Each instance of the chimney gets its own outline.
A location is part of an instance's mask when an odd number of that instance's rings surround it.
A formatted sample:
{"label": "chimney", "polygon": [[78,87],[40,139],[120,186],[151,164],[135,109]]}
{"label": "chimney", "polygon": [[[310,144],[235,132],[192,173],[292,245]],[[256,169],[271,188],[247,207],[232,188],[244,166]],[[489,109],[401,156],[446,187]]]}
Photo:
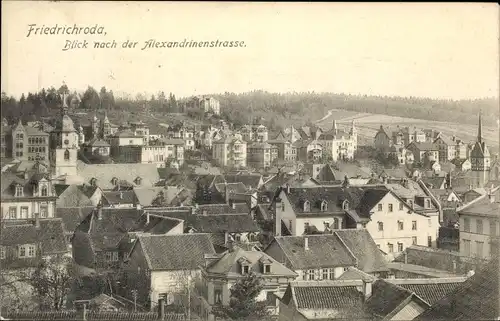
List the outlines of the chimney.
{"label": "chimney", "polygon": [[82,320],[85,321],[87,320],[87,305],[85,302],[83,305],[82,316]]}
{"label": "chimney", "polygon": [[489,194],[488,195],[489,201],[490,203],[494,203],[495,201],[495,194],[490,190]]}
{"label": "chimney", "polygon": [[407,264],[408,264],[408,258],[407,251],[405,251],[404,254],[404,263]]}
{"label": "chimney", "polygon": [[288,183],[286,186],[286,193],[287,195],[290,194],[290,186]]}
{"label": "chimney", "polygon": [[122,201],[123,199],[123,192],[121,191],[120,190],[119,197]]}
{"label": "chimney", "polygon": [[146,224],[149,224],[150,222],[150,214],[148,213],[146,213]]}
{"label": "chimney", "polygon": [[229,194],[227,186],[227,182],[225,182],[225,191],[224,189],[225,194],[224,197],[225,195],[225,200],[226,204],[229,204]]}
{"label": "chimney", "polygon": [[97,207],[97,216],[98,220],[101,220],[102,218],[102,203],[99,203]]}
{"label": "chimney", "polygon": [[159,320],[164,320],[165,318],[165,298],[164,300],[163,298],[158,300],[158,316]]}
{"label": "chimney", "polygon": [[365,301],[371,297],[372,293],[372,280],[363,280],[363,292]]}
{"label": "chimney", "polygon": [[453,273],[456,273],[457,271],[457,261],[455,260],[452,261],[453,265],[452,269]]}
{"label": "chimney", "polygon": [[230,201],[231,207],[233,210],[236,209],[236,205],[235,201],[231,201],[231,203]]}
{"label": "chimney", "polygon": [[304,248],[306,251],[309,250],[308,237],[305,237],[304,240]]}
{"label": "chimney", "polygon": [[194,215],[196,214],[196,209],[197,211],[198,206],[196,203],[195,206],[194,205],[191,209],[191,214]]}
{"label": "chimney", "polygon": [[25,170],[24,173],[24,179],[27,179],[25,180],[29,179],[29,174],[27,170]]}
{"label": "chimney", "polygon": [[34,213],[35,221],[35,226],[38,230],[40,227],[40,214],[38,213]]}

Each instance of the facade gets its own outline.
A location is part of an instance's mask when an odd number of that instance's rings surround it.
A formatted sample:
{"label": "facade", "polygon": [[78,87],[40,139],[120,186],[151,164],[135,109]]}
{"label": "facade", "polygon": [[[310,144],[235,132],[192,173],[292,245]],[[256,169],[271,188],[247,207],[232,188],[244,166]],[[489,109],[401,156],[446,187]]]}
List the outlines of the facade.
{"label": "facade", "polygon": [[322,161],[323,157],[323,147],[318,141],[314,140],[299,140],[294,143],[297,150],[297,160],[306,163],[317,163]]}
{"label": "facade", "polygon": [[392,133],[393,144],[398,145],[408,146],[411,142],[420,143],[424,143],[428,141],[425,132],[421,130],[418,130],[415,126],[412,130],[408,127],[400,128],[398,124],[398,129]]}
{"label": "facade", "polygon": [[354,159],[354,154],[357,149],[357,131],[353,121],[350,132],[338,129],[335,119],[331,130],[323,133],[319,136],[318,141],[323,147],[323,155],[330,158],[334,161],[343,160],[350,160]]}
{"label": "facade", "polygon": [[500,234],[499,229],[499,223],[500,203],[498,199],[498,187],[493,191],[491,191],[486,195],[481,196],[472,202],[466,205],[457,211],[459,217],[460,241],[460,255],[471,258],[490,259],[498,250],[498,245],[494,242]]}
{"label": "facade", "polygon": [[456,158],[456,145],[455,141],[451,138],[447,137],[443,135],[441,135],[436,139],[432,142],[436,145],[439,150],[439,161],[441,162],[445,162],[450,161]]}
{"label": "facade", "polygon": [[278,148],[274,145],[272,145],[266,142],[255,142],[247,145],[247,165],[251,167],[260,169],[261,168],[269,168],[273,163],[278,156]]}
{"label": "facade", "polygon": [[216,99],[212,97],[201,97],[199,100],[199,107],[206,113],[210,112],[211,113],[218,115],[220,114],[220,102]]}
{"label": "facade", "polygon": [[11,130],[7,127],[5,131],[2,135],[4,141],[1,146],[4,146],[4,157],[8,157],[12,156],[13,159],[22,160],[34,161],[37,159],[43,161],[49,161],[49,134],[38,129],[27,125],[25,126],[20,122]]}
{"label": "facade", "polygon": [[208,316],[208,320],[214,319],[210,312],[218,306],[228,306],[230,301],[230,289],[239,280],[244,279],[248,274],[252,273],[262,278],[264,288],[261,293],[257,296],[257,301],[266,301],[270,314],[278,315],[276,293],[284,292],[289,282],[295,280],[297,274],[275,259],[263,252],[259,251],[246,251],[233,244],[228,251],[218,255],[208,255],[204,257],[206,261],[205,266],[202,270],[203,302],[203,310],[202,315]]}
{"label": "facade", "polygon": [[34,169],[18,175],[11,173],[2,173],[2,181],[1,210],[2,212],[1,217],[6,220],[25,219],[34,219],[38,214],[40,218],[50,218],[54,217],[57,196],[54,191],[49,173],[45,171],[45,168],[37,164]]}
{"label": "facade", "polygon": [[405,148],[409,150],[413,153],[414,159],[417,162],[425,163],[429,163],[433,161],[439,161],[439,148],[436,144],[432,143],[427,143],[417,142],[413,141]]}
{"label": "facade", "polygon": [[91,157],[96,156],[109,157],[110,155],[110,145],[105,141],[104,140],[95,138],[87,142],[82,144],[82,146],[83,152],[86,157]]}
{"label": "facade", "polygon": [[225,137],[215,142],[214,142],[212,155],[214,160],[219,166],[226,167],[232,167],[239,168],[247,166],[247,143],[243,140],[237,137]]}
{"label": "facade", "polygon": [[130,130],[137,136],[141,136],[143,137],[144,145],[148,145],[149,139],[149,132],[150,134],[149,126],[143,122],[141,121],[137,121],[139,122],[129,122]]}
{"label": "facade", "polygon": [[278,150],[277,159],[286,162],[295,162],[297,159],[297,148],[289,140],[276,138],[276,139],[266,141],[270,144],[276,146]]}
{"label": "facade", "polygon": [[382,125],[381,125],[374,138],[374,147],[378,150],[383,152],[389,150],[389,149],[392,145],[392,143],[391,139],[385,130]]}

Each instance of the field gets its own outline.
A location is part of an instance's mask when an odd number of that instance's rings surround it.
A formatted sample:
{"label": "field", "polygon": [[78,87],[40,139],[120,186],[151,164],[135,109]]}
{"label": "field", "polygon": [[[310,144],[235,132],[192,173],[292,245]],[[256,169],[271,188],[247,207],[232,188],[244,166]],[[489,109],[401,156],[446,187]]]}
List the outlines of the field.
{"label": "field", "polygon": [[[458,123],[431,121],[418,119],[398,117],[386,115],[365,113],[359,113],[342,110],[332,109],[330,115],[316,122],[320,127],[331,127],[333,119],[336,119],[340,127],[346,126],[349,128],[354,119],[359,135],[360,144],[372,142],[375,135],[382,124],[388,133],[397,129],[397,126],[404,127],[416,127],[420,129],[433,129],[442,133],[450,137],[454,135],[458,138],[468,142],[476,141],[477,133],[477,125],[457,124]],[[491,151],[498,151],[499,141],[499,135],[498,128],[483,125],[483,137],[486,141]]]}

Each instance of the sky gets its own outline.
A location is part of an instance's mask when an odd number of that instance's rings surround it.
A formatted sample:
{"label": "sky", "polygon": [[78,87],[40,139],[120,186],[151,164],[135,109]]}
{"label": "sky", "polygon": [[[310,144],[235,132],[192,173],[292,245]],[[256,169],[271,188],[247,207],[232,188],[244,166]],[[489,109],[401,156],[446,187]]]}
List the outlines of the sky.
{"label": "sky", "polygon": [[[300,3],[225,3],[210,2],[172,3],[148,2],[144,3],[100,2],[46,2],[2,1],[2,90],[15,96],[44,87],[59,86],[64,82],[72,89],[83,91],[89,85],[99,89],[102,85],[118,94],[172,92],[178,97],[200,94],[265,90],[272,92],[307,91],[378,95],[415,96],[450,99],[499,97],[499,7],[495,4],[436,4]],[[149,38],[162,42],[187,40],[204,41],[245,41],[245,48],[163,48],[140,50]],[[52,26],[103,26],[107,35],[27,35],[30,24]],[[90,48],[62,51],[67,40],[89,41]],[[117,41],[118,49],[93,49],[93,41]],[[119,48],[125,40],[138,42],[137,48]]]}

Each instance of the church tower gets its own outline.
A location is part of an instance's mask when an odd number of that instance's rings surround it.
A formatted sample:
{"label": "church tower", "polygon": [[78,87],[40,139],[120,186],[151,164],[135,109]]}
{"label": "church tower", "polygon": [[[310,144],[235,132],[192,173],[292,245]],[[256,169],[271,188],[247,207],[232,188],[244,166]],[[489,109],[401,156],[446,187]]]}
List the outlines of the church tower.
{"label": "church tower", "polygon": [[105,138],[111,135],[111,124],[107,115],[107,113],[105,110],[105,116],[102,123],[102,129],[101,127],[102,134],[102,138]]}
{"label": "church tower", "polygon": [[475,143],[470,154],[471,168],[473,175],[472,183],[474,188],[480,187],[484,187],[489,179],[489,174],[491,166],[491,156],[486,144],[483,139],[482,134],[482,126],[481,111],[479,115],[478,132],[477,140]]}
{"label": "church tower", "polygon": [[358,137],[357,130],[355,126],[355,122],[356,121],[352,120],[350,133],[351,139],[353,143],[353,148],[355,152],[357,149],[357,145]]}
{"label": "church tower", "polygon": [[79,137],[74,125],[73,120],[68,116],[67,112],[68,108],[67,104],[68,94],[62,94],[62,115],[61,119],[52,133],[52,160],[55,171],[55,176],[58,177],[62,176],[71,177],[77,176],[77,157],[79,142]]}

